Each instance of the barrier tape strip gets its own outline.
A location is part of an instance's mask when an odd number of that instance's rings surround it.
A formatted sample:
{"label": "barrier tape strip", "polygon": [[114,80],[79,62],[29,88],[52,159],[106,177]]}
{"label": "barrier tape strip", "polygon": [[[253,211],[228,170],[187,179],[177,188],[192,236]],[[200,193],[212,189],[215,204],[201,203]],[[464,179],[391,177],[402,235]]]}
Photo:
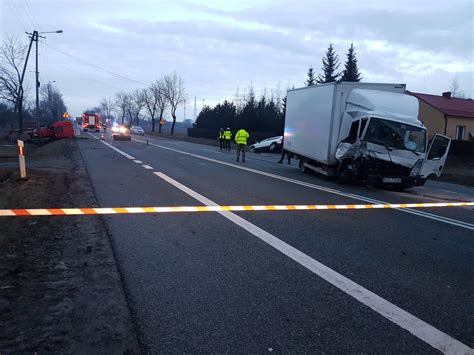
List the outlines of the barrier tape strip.
{"label": "barrier tape strip", "polygon": [[260,206],[256,205],[250,206],[192,206],[170,207],[131,207],[97,208],[73,208],[39,209],[0,209],[0,217],[23,216],[40,216],[63,215],[96,215],[119,214],[167,213],[190,212],[218,212],[231,211],[235,212],[244,211],[292,211],[297,210],[301,211],[308,210],[343,210],[356,209],[360,210],[365,209],[395,209],[414,208],[459,207],[474,206],[474,202],[448,202],[446,203],[415,203],[393,204],[361,204],[339,205],[265,205]]}

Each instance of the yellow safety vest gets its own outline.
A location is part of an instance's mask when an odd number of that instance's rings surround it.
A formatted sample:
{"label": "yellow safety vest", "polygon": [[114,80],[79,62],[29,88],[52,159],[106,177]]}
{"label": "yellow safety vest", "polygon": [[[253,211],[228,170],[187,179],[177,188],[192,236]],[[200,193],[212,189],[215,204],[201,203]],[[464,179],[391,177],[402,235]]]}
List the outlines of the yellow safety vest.
{"label": "yellow safety vest", "polygon": [[223,131],[221,132],[219,132],[218,139],[224,139],[225,137],[225,132]]}
{"label": "yellow safety vest", "polygon": [[224,132],[225,139],[230,140],[232,138],[232,134],[231,131],[227,130]]}
{"label": "yellow safety vest", "polygon": [[243,129],[241,129],[236,133],[235,138],[235,142],[238,144],[247,144],[247,140],[249,137],[249,133]]}

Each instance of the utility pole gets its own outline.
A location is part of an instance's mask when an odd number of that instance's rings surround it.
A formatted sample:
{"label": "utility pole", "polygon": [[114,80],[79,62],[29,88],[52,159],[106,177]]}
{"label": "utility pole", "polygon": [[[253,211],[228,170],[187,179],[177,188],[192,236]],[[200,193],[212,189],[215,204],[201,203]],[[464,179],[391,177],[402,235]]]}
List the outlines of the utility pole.
{"label": "utility pole", "polygon": [[197,117],[197,106],[196,97],[195,95],[194,102],[194,108],[193,117],[193,121],[195,121]]}
{"label": "utility pole", "polygon": [[[39,90],[40,84],[39,79],[38,60],[38,48],[39,36],[38,31],[34,31],[34,33],[36,33],[36,72],[35,70],[36,76],[36,86],[35,84],[36,90],[36,118],[39,122]],[[42,37],[40,38],[44,38],[46,37]]]}
{"label": "utility pole", "polygon": [[[35,69],[36,77],[35,83],[36,91],[35,89],[36,95],[36,119],[39,126],[39,89],[40,85],[39,81],[38,58],[38,47],[39,37],[43,38],[47,38],[43,36],[39,36],[39,33],[62,33],[63,31],[61,30],[45,32],[40,32],[34,29],[33,33],[30,33],[26,32],[30,37],[30,45],[22,76],[21,83],[22,83],[25,70],[32,43],[34,40],[36,43],[36,71]],[[21,84],[20,83],[20,88],[21,92],[23,90]]]}
{"label": "utility pole", "polygon": [[22,129],[23,127],[22,107],[23,103],[23,86],[22,86],[26,70],[29,57],[33,41],[34,36],[33,35],[30,37],[30,41],[28,50],[24,65],[20,79],[18,91],[14,109],[15,113],[18,109],[19,128]]}

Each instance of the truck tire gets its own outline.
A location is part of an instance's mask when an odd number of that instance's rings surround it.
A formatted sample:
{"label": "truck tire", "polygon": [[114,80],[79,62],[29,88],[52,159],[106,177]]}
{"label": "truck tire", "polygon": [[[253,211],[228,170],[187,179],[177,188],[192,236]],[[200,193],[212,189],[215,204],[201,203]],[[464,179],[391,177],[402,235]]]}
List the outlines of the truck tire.
{"label": "truck tire", "polygon": [[299,170],[304,173],[308,173],[309,171],[309,169],[304,165],[306,162],[306,158],[301,157],[299,160]]}
{"label": "truck tire", "polygon": [[344,163],[341,163],[338,168],[337,171],[336,175],[337,177],[337,184],[341,185],[349,183],[352,179],[352,173],[347,167]]}

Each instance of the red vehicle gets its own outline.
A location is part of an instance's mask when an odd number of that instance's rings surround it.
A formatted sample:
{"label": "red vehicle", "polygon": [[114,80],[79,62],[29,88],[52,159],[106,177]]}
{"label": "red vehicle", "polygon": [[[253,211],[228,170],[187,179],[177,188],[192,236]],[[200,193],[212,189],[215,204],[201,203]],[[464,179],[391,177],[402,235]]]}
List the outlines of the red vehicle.
{"label": "red vehicle", "polygon": [[91,130],[96,130],[94,131],[99,132],[101,127],[100,120],[100,114],[92,114],[84,113],[82,116],[82,126],[85,132],[86,131]]}

